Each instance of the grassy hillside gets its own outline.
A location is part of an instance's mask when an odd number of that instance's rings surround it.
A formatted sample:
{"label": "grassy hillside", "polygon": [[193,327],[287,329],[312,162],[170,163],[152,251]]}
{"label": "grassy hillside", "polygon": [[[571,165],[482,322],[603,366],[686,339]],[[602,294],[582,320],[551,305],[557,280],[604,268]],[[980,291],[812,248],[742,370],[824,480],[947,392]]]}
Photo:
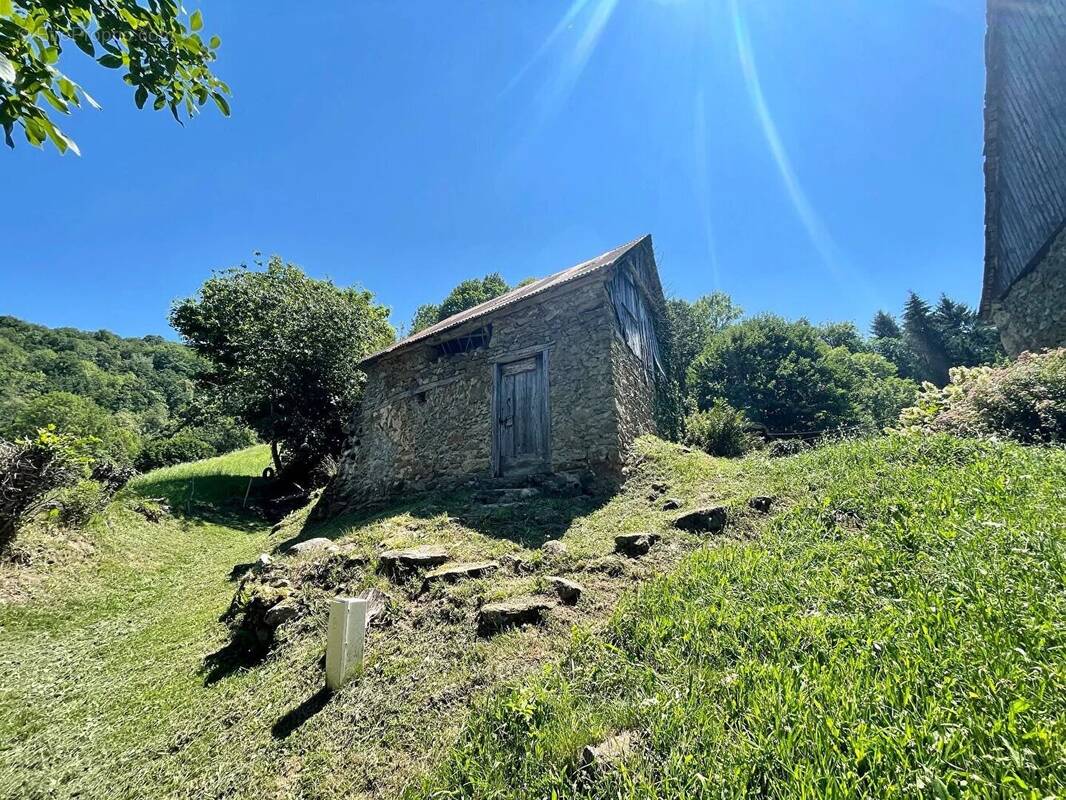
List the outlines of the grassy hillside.
{"label": "grassy hillside", "polygon": [[[765,528],[758,540],[703,549],[622,603],[601,635],[579,638],[566,657],[533,680],[495,696],[478,711],[444,766],[426,783],[425,796],[542,798],[551,796],[628,797],[1053,797],[1066,788],[1066,452],[962,442],[947,439],[845,443],[774,465],[771,481],[797,503]],[[636,743],[620,767],[598,775],[576,770],[579,748],[623,731],[636,731]]]}
{"label": "grassy hillside", "polygon": [[[313,797],[631,795],[787,796],[1020,794],[1061,792],[1066,776],[1064,749],[1063,550],[1066,453],[944,440],[849,442],[791,459],[717,460],[652,440],[642,443],[644,457],[624,491],[608,500],[541,498],[495,507],[470,494],[429,496],[371,517],[350,517],[315,526],[300,511],[274,530],[242,510],[243,493],[270,456],[261,448],[144,475],[129,493],[170,499],[176,515],[152,524],[120,501],[91,533],[95,551],[48,572],[28,598],[0,605],[0,797]],[[235,592],[231,571],[265,549],[292,576],[302,615],[279,630],[277,645],[263,661],[233,659],[222,615]],[[371,629],[365,675],[331,697],[321,691],[325,612],[330,596],[373,586],[391,594],[387,626]],[[494,576],[418,593],[418,581],[392,585],[372,569],[383,548],[443,543],[456,561],[496,557],[505,566]],[[477,607],[500,597],[548,592],[548,574],[563,574],[586,586],[578,606],[551,608],[546,624],[481,639],[474,630]],[[733,513],[725,535],[707,538],[672,530],[663,498],[728,504]],[[633,751],[620,767],[593,776],[575,769],[579,748],[626,729],[640,732]],[[642,530],[664,532],[663,542],[640,560],[612,554],[615,533]],[[293,556],[286,547],[316,535],[347,545],[345,555]],[[769,518],[747,509],[748,498],[771,493],[780,498]],[[548,556],[540,544],[560,537],[569,551]]]}

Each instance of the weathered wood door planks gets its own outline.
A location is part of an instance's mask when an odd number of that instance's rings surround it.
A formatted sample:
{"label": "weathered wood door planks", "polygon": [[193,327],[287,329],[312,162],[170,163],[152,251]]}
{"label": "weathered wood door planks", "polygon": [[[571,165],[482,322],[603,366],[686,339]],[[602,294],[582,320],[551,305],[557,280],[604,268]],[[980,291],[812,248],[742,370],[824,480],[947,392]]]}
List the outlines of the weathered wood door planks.
{"label": "weathered wood door planks", "polygon": [[543,352],[532,356],[496,365],[496,409],[495,436],[497,471],[500,475],[532,473],[546,469],[549,464],[548,407],[546,357]]}

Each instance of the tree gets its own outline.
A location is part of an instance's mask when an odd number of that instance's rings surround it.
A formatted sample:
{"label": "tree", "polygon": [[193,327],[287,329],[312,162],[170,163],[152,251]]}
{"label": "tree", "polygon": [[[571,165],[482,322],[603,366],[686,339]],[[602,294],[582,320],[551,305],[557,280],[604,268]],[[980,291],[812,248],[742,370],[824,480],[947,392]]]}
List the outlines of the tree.
{"label": "tree", "polygon": [[660,343],[667,383],[659,393],[661,408],[659,427],[664,436],[676,440],[684,434],[684,420],[689,410],[690,391],[688,384],[688,371],[694,361],[712,338],[743,315],[743,310],[724,292],[715,292],[691,302],[680,298],[667,299],[665,316],[660,332]]}
{"label": "tree", "polygon": [[304,479],[326,455],[340,452],[347,424],[360,398],[365,377],[358,364],[364,357],[394,340],[394,332],[388,321],[388,309],[375,303],[370,291],[339,287],[328,281],[309,278],[300,268],[273,256],[262,272],[242,266],[217,273],[205,282],[195,297],[180,301],[171,309],[170,323],[208,364],[199,381],[213,401],[254,430],[265,441],[270,443],[278,471],[294,481]]}
{"label": "tree", "polygon": [[894,316],[880,309],[875,315],[872,321],[870,331],[872,338],[890,338],[897,339],[902,338],[902,331]]}
{"label": "tree", "polygon": [[440,304],[426,304],[419,306],[411,323],[411,333],[415,333],[463,311],[507,293],[511,288],[498,272],[489,274],[481,278],[464,280],[455,287]]}
{"label": "tree", "polygon": [[418,307],[411,323],[410,329],[412,334],[416,333],[437,323],[441,319],[440,312],[440,306],[436,304],[423,304]]}
{"label": "tree", "polygon": [[817,329],[805,321],[793,322],[767,315],[753,318],[731,326],[714,336],[689,370],[688,381],[700,410],[709,410],[719,398],[745,412],[754,420],[777,432],[822,431],[836,426],[848,418],[849,403],[845,387],[839,384],[823,356],[829,349],[819,337]]}
{"label": "tree", "polygon": [[934,325],[939,329],[951,366],[975,366],[989,364],[1002,360],[1005,355],[996,329],[991,325],[984,323],[976,310],[963,303],[954,301],[942,294],[932,315]]}
{"label": "tree", "polygon": [[912,291],[905,304],[903,318],[904,338],[916,355],[920,366],[922,379],[930,381],[942,387],[948,381],[949,357],[942,332],[934,319],[931,306]]}
{"label": "tree", "polygon": [[819,326],[819,334],[822,340],[831,348],[842,347],[852,353],[866,352],[868,345],[853,322],[834,322],[832,323],[825,323]]}
{"label": "tree", "polygon": [[199,32],[203,26],[202,14],[198,10],[184,18],[185,12],[175,0],[50,0],[0,0],[0,121],[8,147],[14,147],[13,131],[16,124],[22,127],[26,140],[37,147],[49,140],[61,153],[78,148],[54,123],[44,105],[67,115],[84,100],[96,108],[100,107],[90,95],[56,67],[65,48],[70,42],[105,68],[123,70],[123,80],[133,89],[135,105],[141,109],[152,96],[154,110],[167,108],[180,124],[183,114],[191,119],[210,98],[224,115],[229,115],[229,87],[208,69],[221,43],[217,35],[205,42]]}

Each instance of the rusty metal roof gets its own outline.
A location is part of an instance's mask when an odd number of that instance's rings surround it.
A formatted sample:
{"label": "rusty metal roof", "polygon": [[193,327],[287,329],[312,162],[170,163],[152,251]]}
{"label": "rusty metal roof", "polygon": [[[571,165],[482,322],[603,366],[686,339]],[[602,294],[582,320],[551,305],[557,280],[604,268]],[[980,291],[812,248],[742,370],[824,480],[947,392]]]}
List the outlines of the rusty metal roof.
{"label": "rusty metal roof", "polygon": [[387,354],[395,352],[463,324],[491,314],[552,289],[610,266],[629,251],[647,240],[650,242],[650,235],[646,235],[596,257],[514,290],[449,317],[365,358],[361,363],[365,364]]}

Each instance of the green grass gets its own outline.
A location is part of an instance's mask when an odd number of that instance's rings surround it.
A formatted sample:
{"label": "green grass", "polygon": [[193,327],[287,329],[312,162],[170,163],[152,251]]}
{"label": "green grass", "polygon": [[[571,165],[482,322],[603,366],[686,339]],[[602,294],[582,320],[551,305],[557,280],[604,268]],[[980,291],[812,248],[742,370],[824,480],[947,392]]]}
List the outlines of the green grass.
{"label": "green grass", "polygon": [[[543,798],[548,797],[1053,797],[1066,790],[1066,452],[943,439],[848,442],[772,465],[771,483],[797,502],[756,540],[697,551],[670,575],[652,582],[620,605],[603,634],[579,637],[565,659],[483,704],[444,763],[420,792],[433,797]],[[621,768],[596,777],[576,770],[579,748],[624,729],[639,732],[640,746]]]}
{"label": "green grass", "polygon": [[[604,502],[546,499],[491,512],[467,494],[426,496],[376,515],[311,524],[306,510],[293,515],[276,531],[241,508],[248,483],[270,460],[264,447],[152,473],[139,479],[87,535],[94,548],[61,563],[24,568],[41,579],[32,592],[0,607],[0,798],[394,797],[405,793],[487,797],[612,796],[980,796],[1061,792],[1064,779],[1063,497],[1066,459],[1062,451],[944,441],[846,443],[792,459],[716,460],[653,440],[642,442],[643,459],[624,491]],[[308,613],[283,631],[278,646],[261,664],[240,665],[212,659],[230,640],[219,618],[234,594],[230,571],[265,549],[296,571],[308,562],[282,553],[284,543],[324,534],[371,558],[369,568],[329,571],[342,584],[298,587]],[[393,594],[393,624],[371,632],[364,675],[331,697],[321,693],[326,606],[331,595],[377,585]],[[373,560],[382,548],[442,542],[457,560],[521,555],[532,569],[415,594],[416,586],[391,586],[373,572]],[[543,590],[547,573],[565,573],[587,587],[577,608],[554,608],[546,625],[484,639],[475,636],[475,611],[486,600]],[[674,531],[652,485],[661,483],[689,505],[723,501],[734,511],[727,535],[708,540]],[[579,747],[623,728],[640,731],[640,749],[622,771],[591,780],[574,777]],[[637,562],[611,555],[615,532],[660,530],[665,540]],[[167,497],[176,514],[156,525],[128,509],[138,497]],[[570,555],[552,562],[535,549],[548,531],[562,536]],[[778,494],[776,514],[766,519],[746,509],[751,495]]]}

